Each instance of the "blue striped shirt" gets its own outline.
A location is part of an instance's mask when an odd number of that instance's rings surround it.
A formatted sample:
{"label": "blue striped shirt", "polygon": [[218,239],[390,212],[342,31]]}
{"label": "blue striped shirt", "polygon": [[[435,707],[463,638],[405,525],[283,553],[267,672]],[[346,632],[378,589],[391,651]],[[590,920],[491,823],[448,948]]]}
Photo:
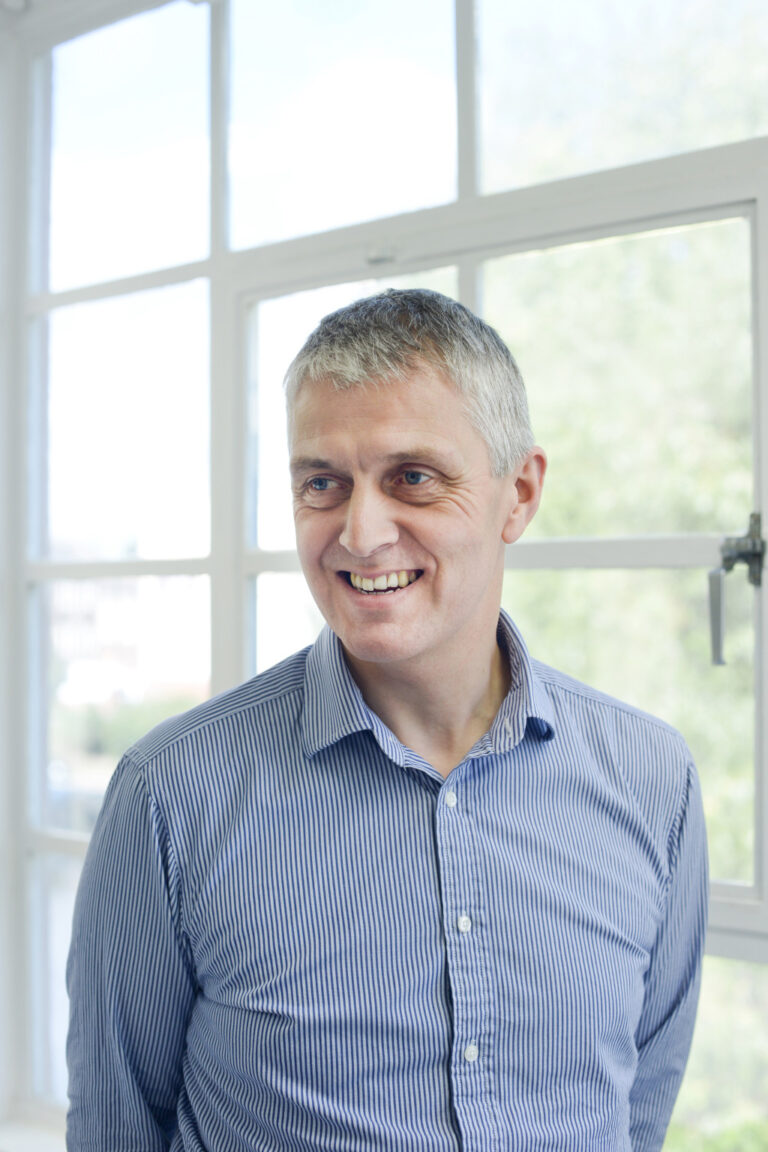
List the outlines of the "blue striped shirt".
{"label": "blue striped shirt", "polygon": [[347,668],[338,639],[326,628],[315,645],[229,693],[159,727],[129,750],[112,778],[84,865],[67,974],[71,1000],[69,1152],[147,1152],[165,1148],[215,1152],[358,1150],[659,1150],[686,1061],[695,1015],[706,906],[706,848],[698,780],[685,743],[673,729],[531,660],[511,621],[502,613],[499,634],[510,655],[512,686],[492,726],[446,780],[399,741],[367,707]]}

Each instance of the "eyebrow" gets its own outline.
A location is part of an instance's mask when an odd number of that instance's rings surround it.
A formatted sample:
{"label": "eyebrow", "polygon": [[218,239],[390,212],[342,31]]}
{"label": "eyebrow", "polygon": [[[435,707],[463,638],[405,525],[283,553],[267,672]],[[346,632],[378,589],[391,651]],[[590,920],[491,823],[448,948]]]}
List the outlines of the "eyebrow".
{"label": "eyebrow", "polygon": [[[386,465],[391,467],[401,464],[410,463],[414,464],[422,463],[442,471],[447,468],[456,467],[458,462],[445,454],[430,447],[419,445],[387,454],[382,458]],[[324,458],[304,456],[297,456],[290,461],[290,469],[292,473],[311,471],[332,471],[337,470],[339,466]]]}
{"label": "eyebrow", "polygon": [[319,458],[302,456],[290,459],[290,472],[311,471],[317,470],[322,471],[332,469],[332,465],[329,461]]}

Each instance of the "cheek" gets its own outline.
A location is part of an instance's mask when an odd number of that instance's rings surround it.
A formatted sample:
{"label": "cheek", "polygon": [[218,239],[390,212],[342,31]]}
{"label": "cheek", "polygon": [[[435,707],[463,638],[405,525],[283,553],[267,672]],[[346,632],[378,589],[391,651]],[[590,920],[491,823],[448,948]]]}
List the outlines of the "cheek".
{"label": "cheek", "polygon": [[469,552],[487,551],[489,546],[495,546],[501,538],[501,519],[498,509],[489,503],[485,504],[476,502],[471,504],[467,503],[460,506],[454,503],[449,509],[442,510],[442,514],[433,518],[424,534],[425,541],[428,536],[435,546],[453,554],[463,554]]}
{"label": "cheek", "polygon": [[314,511],[306,509],[299,509],[294,512],[294,521],[297,549],[302,560],[317,560],[325,549],[337,538],[338,534],[335,528],[334,519],[327,511],[321,515]]}
{"label": "cheek", "polygon": [[298,553],[302,556],[306,554],[310,551],[313,534],[313,526],[306,515],[305,511],[294,509],[294,528]]}

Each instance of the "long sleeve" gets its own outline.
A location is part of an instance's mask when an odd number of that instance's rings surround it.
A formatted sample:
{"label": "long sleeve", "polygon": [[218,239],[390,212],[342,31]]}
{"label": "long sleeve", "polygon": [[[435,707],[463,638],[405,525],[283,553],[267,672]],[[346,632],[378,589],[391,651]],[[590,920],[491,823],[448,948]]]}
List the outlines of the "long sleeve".
{"label": "long sleeve", "polygon": [[688,767],[687,782],[680,811],[670,835],[670,875],[665,913],[660,926],[646,981],[643,1010],[637,1034],[638,1064],[630,1100],[632,1149],[636,1152],[658,1152],[661,1148],[684,1072],[693,1033],[699,990],[706,921],[708,892],[706,835],[699,785],[693,764]]}
{"label": "long sleeve", "polygon": [[187,948],[180,930],[180,883],[165,825],[139,771],[126,756],[112,779],[89,847],[77,895],[66,979],[70,998],[70,1024],[67,1045],[70,1103],[67,1124],[68,1152],[136,1151],[151,1152],[168,1147],[174,1129],[187,1022],[195,994],[195,983]]}

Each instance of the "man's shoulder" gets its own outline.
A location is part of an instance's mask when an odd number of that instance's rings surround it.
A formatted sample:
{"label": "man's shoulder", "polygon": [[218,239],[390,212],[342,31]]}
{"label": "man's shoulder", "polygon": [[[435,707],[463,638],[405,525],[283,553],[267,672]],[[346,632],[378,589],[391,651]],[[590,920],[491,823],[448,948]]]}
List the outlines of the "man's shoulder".
{"label": "man's shoulder", "polygon": [[667,745],[689,760],[690,756],[685,740],[677,729],[665,720],[641,708],[585,683],[563,672],[533,659],[531,663],[535,678],[546,693],[556,714],[562,717],[566,714],[586,725],[595,725],[604,730],[614,730],[624,733],[635,733],[637,737],[649,742]]}
{"label": "man's shoulder", "polygon": [[260,714],[270,710],[270,726],[275,724],[275,713],[286,713],[291,710],[293,698],[300,697],[304,686],[306,658],[310,649],[306,647],[265,671],[229,690],[222,692],[187,711],[170,717],[148,732],[128,749],[126,756],[139,769],[177,752],[190,743],[232,739],[243,725],[258,724]]}
{"label": "man's shoulder", "polygon": [[660,843],[667,844],[671,829],[676,828],[697,775],[692,755],[684,738],[673,726],[658,717],[545,665],[532,662],[539,690],[548,695],[559,756],[569,765],[581,765],[581,771],[618,799],[630,795],[646,826],[656,830]]}

